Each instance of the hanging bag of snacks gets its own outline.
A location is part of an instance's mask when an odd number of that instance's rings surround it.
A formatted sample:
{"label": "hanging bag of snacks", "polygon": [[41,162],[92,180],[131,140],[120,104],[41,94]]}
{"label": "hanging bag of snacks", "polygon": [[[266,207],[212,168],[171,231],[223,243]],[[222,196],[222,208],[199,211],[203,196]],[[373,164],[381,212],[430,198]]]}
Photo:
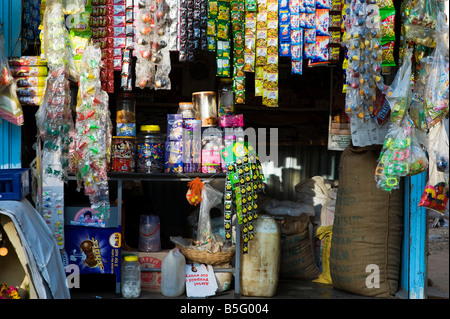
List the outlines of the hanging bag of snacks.
{"label": "hanging bag of snacks", "polygon": [[430,148],[429,150],[430,166],[427,184],[418,205],[426,208],[431,209],[444,215],[448,203],[449,191],[449,143],[447,133],[443,121],[441,121],[431,129],[429,135],[429,142]]}

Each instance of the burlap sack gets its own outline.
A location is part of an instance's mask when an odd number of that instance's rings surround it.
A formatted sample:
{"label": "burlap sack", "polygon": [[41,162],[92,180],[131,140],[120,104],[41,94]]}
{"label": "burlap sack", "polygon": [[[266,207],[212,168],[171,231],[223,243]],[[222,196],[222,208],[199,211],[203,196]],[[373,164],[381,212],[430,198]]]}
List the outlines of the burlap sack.
{"label": "burlap sack", "polygon": [[302,214],[299,216],[286,216],[281,223],[281,254],[280,277],[285,278],[309,280],[317,278],[320,272],[315,262],[309,235],[309,229],[310,219],[306,214]]}
{"label": "burlap sack", "polygon": [[336,204],[330,255],[330,271],[333,285],[336,288],[360,295],[378,297],[388,297],[394,295],[398,288],[401,259],[401,245],[403,226],[403,188],[390,193],[377,188],[374,177],[375,169],[381,148],[377,147],[356,148],[351,145],[342,153],[339,168],[339,185]]}

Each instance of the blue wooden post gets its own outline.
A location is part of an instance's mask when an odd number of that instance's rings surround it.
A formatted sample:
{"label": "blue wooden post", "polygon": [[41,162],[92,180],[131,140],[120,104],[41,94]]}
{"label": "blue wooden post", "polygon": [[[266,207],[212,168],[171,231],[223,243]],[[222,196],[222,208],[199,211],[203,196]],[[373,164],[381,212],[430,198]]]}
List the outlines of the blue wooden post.
{"label": "blue wooden post", "polygon": [[405,178],[404,215],[404,229],[402,253],[402,261],[400,287],[406,292],[409,299],[426,299],[427,295],[426,249],[427,239],[427,223],[426,219],[427,213],[425,208],[417,206],[426,185],[427,176],[427,172]]}
{"label": "blue wooden post", "polygon": [[[5,41],[5,46],[7,57],[16,56],[20,56],[21,52],[21,44],[16,42],[19,38],[21,27],[21,19],[22,1],[12,0],[0,0],[0,22],[3,23],[3,30]],[[0,118],[0,169],[11,168],[21,168],[21,127],[10,123]]]}

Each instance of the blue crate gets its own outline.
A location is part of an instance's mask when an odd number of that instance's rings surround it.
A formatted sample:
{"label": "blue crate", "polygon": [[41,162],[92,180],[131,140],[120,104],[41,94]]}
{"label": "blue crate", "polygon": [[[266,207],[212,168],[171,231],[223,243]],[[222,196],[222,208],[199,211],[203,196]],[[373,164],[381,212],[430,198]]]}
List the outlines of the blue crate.
{"label": "blue crate", "polygon": [[31,172],[30,168],[22,168],[20,169],[0,169],[0,200],[21,200],[31,192]]}

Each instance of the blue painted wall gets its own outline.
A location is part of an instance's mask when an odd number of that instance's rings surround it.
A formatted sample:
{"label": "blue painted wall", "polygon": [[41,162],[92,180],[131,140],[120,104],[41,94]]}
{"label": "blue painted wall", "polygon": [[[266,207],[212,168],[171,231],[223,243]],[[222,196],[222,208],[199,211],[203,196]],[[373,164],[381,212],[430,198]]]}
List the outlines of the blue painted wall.
{"label": "blue painted wall", "polygon": [[[5,41],[5,45],[6,53],[9,57],[21,55],[21,43],[17,43],[17,39],[19,38],[21,26],[21,17],[22,1],[14,0],[0,0],[0,21],[3,25],[3,30]],[[21,168],[21,127],[12,124],[0,118],[0,169],[11,168]]]}

